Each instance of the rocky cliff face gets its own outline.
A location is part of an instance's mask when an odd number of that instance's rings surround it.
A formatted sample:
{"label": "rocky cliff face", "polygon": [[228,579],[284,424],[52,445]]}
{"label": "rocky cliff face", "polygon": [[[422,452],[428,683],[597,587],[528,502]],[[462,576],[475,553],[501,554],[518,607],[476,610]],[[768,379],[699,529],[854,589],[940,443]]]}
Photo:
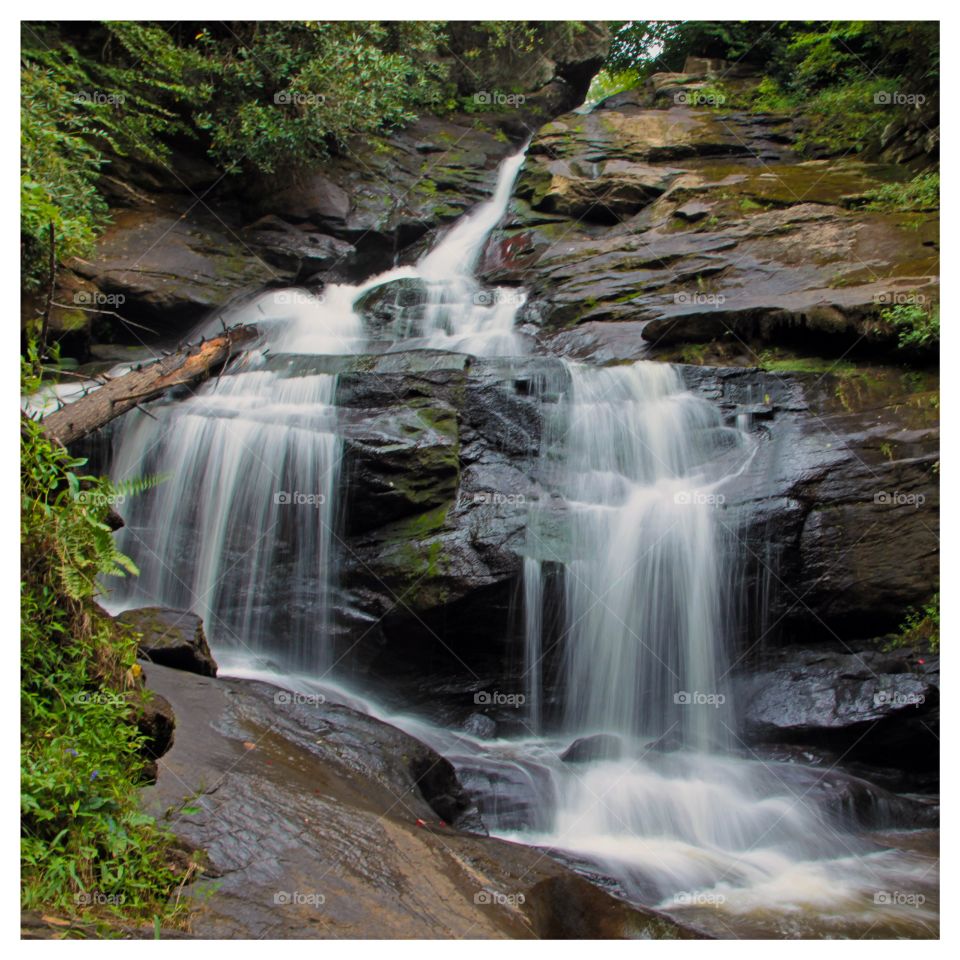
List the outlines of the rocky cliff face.
{"label": "rocky cliff face", "polygon": [[[213,189],[217,174],[198,163],[178,168],[179,189],[129,170],[123,209],[90,264],[76,264],[74,281],[125,296],[134,316],[171,334],[248,288],[357,278],[418,255],[436,230],[489,194],[498,161],[536,131],[507,218],[489,242],[481,269],[485,280],[528,290],[521,318],[533,356],[508,362],[431,350],[353,358],[338,371],[345,448],[336,626],[353,668],[413,695],[472,687],[479,677],[507,676],[519,663],[516,611],[527,503],[543,492],[540,464],[544,411],[568,389],[561,356],[602,363],[642,359],[678,361],[689,387],[750,428],[759,451],[726,502],[722,523],[744,561],[737,664],[774,686],[747,709],[744,729],[754,739],[836,745],[878,718],[891,730],[910,711],[870,713],[874,689],[849,679],[849,657],[870,659],[910,606],[922,604],[938,587],[937,375],[898,364],[895,332],[880,313],[890,303],[938,301],[938,226],[935,216],[871,211],[863,205],[866,190],[906,175],[905,169],[849,159],[801,162],[792,152],[793,120],[732,113],[703,101],[712,64],[693,61],[684,74],[655,76],[648,87],[610,98],[589,113],[570,113],[596,51],[586,42],[574,59],[544,61],[535,71],[541,94],[518,112],[424,121],[292,183],[271,182],[245,196]],[[820,664],[807,715],[781,708],[806,668],[785,663],[800,650]],[[924,694],[926,706],[903,731],[898,756],[906,756],[936,722],[934,693]],[[883,670],[930,687],[917,655]],[[841,690],[857,706],[821,716],[822,689]],[[371,326],[389,318],[391,302],[371,300],[363,306]]]}
{"label": "rocky cliff face", "polygon": [[863,210],[865,192],[908,173],[904,169],[845,158],[801,162],[790,149],[795,127],[789,118],[726,112],[702,92],[706,76],[686,74],[654,77],[650,89],[613,96],[588,114],[570,113],[544,126],[533,140],[510,218],[487,253],[486,277],[501,282],[524,284],[532,292],[526,315],[546,347],[554,352],[602,361],[659,355],[666,347],[723,340],[746,359],[765,343],[801,344],[838,356],[847,348],[887,350],[896,342],[893,330],[879,318],[882,307],[899,302],[938,300],[938,220],[933,216]]}

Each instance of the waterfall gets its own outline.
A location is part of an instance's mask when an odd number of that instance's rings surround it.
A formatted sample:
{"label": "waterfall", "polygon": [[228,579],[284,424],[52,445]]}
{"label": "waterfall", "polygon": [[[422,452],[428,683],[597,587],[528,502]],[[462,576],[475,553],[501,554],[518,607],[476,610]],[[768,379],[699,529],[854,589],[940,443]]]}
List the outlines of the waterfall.
{"label": "waterfall", "polygon": [[[150,417],[137,412],[126,417],[111,472],[115,479],[154,473],[168,475],[168,481],[124,507],[125,525],[118,535],[122,549],[138,559],[142,574],[125,582],[110,599],[113,607],[158,603],[192,610],[202,617],[214,649],[227,658],[256,650],[298,669],[325,669],[331,662],[329,635],[331,573],[334,565],[336,493],[340,462],[340,442],[336,434],[335,375],[302,373],[290,356],[269,357],[261,348],[246,355],[194,396],[153,406]],[[283,346],[350,347],[362,331],[353,313],[328,311],[322,336],[312,332],[308,320],[323,305],[306,293],[272,294],[258,301],[257,310],[272,309],[273,341]]]}
{"label": "waterfall", "polygon": [[525,701],[528,725],[531,731],[538,733],[542,730],[543,716],[542,693],[543,617],[544,590],[542,564],[536,557],[524,557],[523,579],[524,639],[524,657]]}
{"label": "waterfall", "polygon": [[[119,427],[111,471],[114,480],[160,472],[169,481],[124,505],[120,546],[143,570],[108,598],[112,610],[153,603],[192,609],[202,617],[223,672],[266,679],[306,692],[321,689],[402,727],[448,757],[479,802],[491,833],[548,850],[638,902],[708,920],[716,933],[821,930],[869,930],[876,921],[875,891],[924,881],[928,862],[866,839],[846,827],[817,799],[807,768],[736,755],[727,645],[739,603],[736,554],[724,516],[724,493],[747,466],[755,448],[749,421],[727,426],[717,407],[687,392],[675,368],[649,361],[601,369],[567,362],[559,402],[543,403],[542,499],[531,505],[523,560],[524,674],[528,735],[491,740],[381,708],[329,680],[337,664],[330,605],[336,589],[340,428],[335,357],[429,347],[493,356],[525,354],[528,342],[514,331],[523,291],[480,286],[473,273],[489,233],[503,217],[524,156],[521,152],[502,163],[492,198],[455,223],[415,265],[397,266],[359,285],[332,284],[315,294],[302,290],[269,291],[231,311],[231,321],[256,323],[261,340],[192,396],[173,396],[125,416]],[[402,289],[408,296],[378,329],[368,317],[370,300]],[[882,920],[895,930],[904,911],[883,908]],[[569,749],[579,741],[586,751],[572,763]]]}
{"label": "waterfall", "polygon": [[523,339],[515,332],[515,317],[524,300],[523,291],[506,287],[482,288],[473,275],[487,237],[503,216],[525,155],[524,149],[501,164],[493,196],[469,214],[458,220],[435,248],[427,254],[410,270],[385,275],[380,282],[398,277],[413,282],[421,293],[420,301],[413,308],[402,311],[391,332],[399,339],[395,349],[406,350],[419,347],[449,350],[487,356],[517,356],[526,352]]}
{"label": "waterfall", "polygon": [[565,687],[567,728],[575,732],[599,730],[656,737],[671,735],[701,749],[728,740],[718,713],[730,698],[720,675],[725,658],[717,514],[724,501],[715,470],[721,452],[744,444],[739,433],[723,426],[716,407],[687,393],[675,369],[663,364],[644,362],[602,370],[569,363],[571,383],[560,487],[569,508],[570,561],[565,565]]}
{"label": "waterfall", "polygon": [[[488,235],[504,214],[525,151],[521,151],[501,163],[492,197],[455,223],[417,265],[395,267],[358,285],[330,284],[317,294],[299,289],[270,291],[230,311],[230,321],[257,325],[261,341],[193,396],[153,404],[149,416],[135,410],[123,419],[111,466],[114,481],[147,474],[166,474],[168,481],[122,507],[125,526],[118,535],[120,548],[136,559],[143,573],[114,589],[107,605],[114,611],[146,603],[191,609],[203,618],[211,642],[224,668],[259,660],[297,671],[329,671],[335,664],[330,607],[337,569],[337,493],[342,447],[337,431],[336,374],[319,372],[317,357],[351,355],[379,349],[428,347],[493,354],[524,353],[523,341],[512,329],[523,292],[503,288],[483,289],[472,274]],[[399,324],[386,346],[369,335],[358,305],[367,294],[396,282],[420,284],[426,292],[418,336],[403,337]],[[212,335],[220,325],[215,317],[198,332]]]}

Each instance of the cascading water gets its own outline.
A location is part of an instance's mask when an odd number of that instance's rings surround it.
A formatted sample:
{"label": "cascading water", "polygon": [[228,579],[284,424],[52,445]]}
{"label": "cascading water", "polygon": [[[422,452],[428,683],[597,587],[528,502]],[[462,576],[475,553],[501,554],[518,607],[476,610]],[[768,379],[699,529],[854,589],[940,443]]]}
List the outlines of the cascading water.
{"label": "cascading water", "polygon": [[[399,348],[430,347],[498,354],[523,353],[523,341],[512,328],[523,294],[505,289],[483,290],[472,273],[487,236],[503,214],[523,158],[523,150],[502,163],[493,197],[454,225],[439,244],[415,266],[394,268],[360,285],[330,284],[317,296],[302,290],[271,291],[233,311],[231,321],[256,324],[263,342],[234,362],[224,374],[189,399],[154,405],[150,417],[136,411],[125,419],[110,472],[115,480],[148,474],[169,475],[168,481],[126,506],[120,547],[138,560],[144,573],[113,592],[109,605],[115,610],[152,602],[191,610],[202,616],[224,668],[258,658],[296,670],[326,670],[333,665],[329,603],[336,564],[336,494],[341,456],[335,402],[337,375],[318,371],[316,358],[392,348],[369,335],[355,305],[365,296],[396,281],[413,281],[426,292],[418,319],[404,318],[391,332]],[[214,320],[201,333],[215,333],[219,322]]]}
{"label": "cascading water", "polygon": [[[555,409],[542,458],[549,496],[531,506],[524,571],[526,721],[531,735],[490,741],[357,701],[356,692],[339,696],[406,729],[446,755],[481,801],[485,821],[493,833],[548,848],[638,901],[694,917],[720,935],[861,932],[880,922],[883,930],[908,932],[935,922],[931,913],[906,917],[901,907],[875,905],[872,892],[910,883],[935,902],[929,860],[867,840],[820,809],[799,766],[747,760],[730,752],[734,734],[726,648],[736,567],[722,518],[723,490],[749,462],[753,442],[745,430],[725,425],[715,407],[687,392],[672,367],[643,362],[604,370],[567,363],[564,399]],[[138,560],[143,573],[110,599],[113,610],[148,603],[191,608],[203,617],[223,672],[262,677],[305,692],[332,690],[329,600],[335,577],[337,546],[338,421],[335,365],[322,357],[429,347],[500,357],[525,353],[526,341],[513,330],[522,292],[481,288],[472,273],[488,234],[502,217],[523,158],[521,153],[502,164],[494,196],[456,224],[415,266],[398,267],[357,286],[329,285],[319,297],[300,291],[274,291],[237,310],[231,320],[256,323],[263,340],[194,396],[151,405],[154,420],[135,411],[124,419],[111,472],[116,479],[148,473],[171,474],[169,481],[125,506],[121,548]],[[415,295],[379,332],[365,329],[356,304],[399,281]],[[577,763],[561,760],[573,740],[593,736]],[[553,685],[544,664],[556,660],[562,681]]]}
{"label": "cascading water", "polygon": [[[199,613],[215,646],[233,656],[255,647],[298,669],[323,669],[331,663],[328,635],[330,569],[333,565],[335,501],[340,458],[333,402],[337,379],[331,374],[299,375],[293,359],[276,363],[261,351],[249,354],[208,387],[185,400],[153,407],[153,419],[141,414],[127,419],[112,471],[115,479],[152,473],[169,474],[168,480],[149,494],[132,502],[120,535],[121,548],[138,558],[143,572],[114,595],[113,602],[124,606],[158,602]],[[272,296],[274,340],[281,348],[350,349],[363,330],[350,309],[326,310],[324,333],[319,336],[303,323],[318,306],[306,294],[291,297]]]}
{"label": "cascading water", "polygon": [[741,435],[723,426],[716,408],[686,393],[675,370],[662,364],[642,363],[597,370],[570,363],[569,419],[560,485],[569,509],[570,559],[565,568],[566,723],[570,731],[598,730],[661,737],[676,732],[677,738],[702,748],[725,738],[709,712],[685,700],[704,697],[725,700],[716,668],[723,662],[720,569],[715,504],[724,498],[712,490],[720,478],[707,473],[725,447],[737,444]]}

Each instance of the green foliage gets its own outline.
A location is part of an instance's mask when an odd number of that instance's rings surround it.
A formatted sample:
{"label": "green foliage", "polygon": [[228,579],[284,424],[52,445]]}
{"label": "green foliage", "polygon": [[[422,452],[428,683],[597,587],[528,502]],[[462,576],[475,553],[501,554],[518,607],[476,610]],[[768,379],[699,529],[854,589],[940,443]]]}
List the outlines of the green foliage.
{"label": "green foliage", "polygon": [[886,649],[891,649],[924,645],[933,653],[939,652],[940,612],[939,591],[919,609],[909,609],[898,634],[886,645]]}
{"label": "green foliage", "polygon": [[[656,71],[682,71],[687,55],[716,58],[757,67],[765,74],[757,90],[737,97],[728,94],[727,106],[759,112],[800,115],[804,122],[798,145],[803,152],[821,155],[860,152],[878,142],[885,126],[898,117],[905,117],[915,104],[935,100],[938,95],[939,61],[939,27],[936,22],[858,21],[802,21],[780,22],[738,21],[635,21],[616,25],[607,71],[634,69],[642,79]],[[906,98],[903,104],[890,103],[893,93]]]}
{"label": "green foliage", "polygon": [[640,83],[640,76],[636,69],[630,68],[624,70],[614,71],[604,68],[595,75],[586,96],[585,105],[591,106],[616,93],[632,89]]}
{"label": "green foliage", "polygon": [[883,321],[893,324],[898,329],[898,344],[900,348],[911,349],[927,349],[939,345],[939,305],[928,308],[921,304],[911,303],[909,304],[899,304],[883,309],[880,315]]}
{"label": "green foliage", "polygon": [[58,254],[63,258],[86,253],[106,219],[106,205],[96,188],[101,155],[85,136],[85,121],[71,105],[66,92],[48,71],[27,66],[22,73],[21,180],[21,225],[23,281],[28,288],[38,287],[46,275],[49,224],[54,226]]}
{"label": "green foliage", "polygon": [[343,145],[351,138],[414,120],[419,109],[442,102],[447,92],[444,86],[445,69],[435,56],[443,35],[439,24],[428,22],[397,22],[393,23],[336,21],[332,22],[270,22],[236,25],[224,36],[205,28],[195,35],[207,79],[216,93],[206,108],[194,114],[197,126],[209,135],[212,155],[230,171],[253,168],[268,172],[327,156],[332,149]]}
{"label": "green foliage", "polygon": [[[105,21],[63,24],[23,23],[21,64],[22,139],[21,188],[22,271],[26,287],[38,289],[47,279],[50,224],[54,230],[57,259],[85,255],[107,223],[107,207],[97,187],[111,159],[125,157],[177,173],[170,168],[170,148],[175,139],[199,139],[225,171],[278,171],[327,157],[350,139],[413,120],[421,109],[456,105],[447,78],[449,64],[439,53],[446,38],[440,24],[431,22],[263,22],[163,25],[147,23]],[[520,43],[522,38],[511,24],[485,25],[496,42]]]}
{"label": "green foliage", "polygon": [[630,21],[614,25],[611,47],[606,66],[611,71],[635,68],[643,77],[657,71],[680,72],[688,55],[761,63],[769,62],[777,48],[783,46],[783,37],[789,33],[790,25],[773,22],[751,21]]}
{"label": "green foliage", "polygon": [[819,90],[803,100],[801,108],[805,126],[797,140],[797,148],[806,153],[833,154],[858,153],[879,142],[882,131],[891,120],[889,108],[875,101],[877,96],[890,90],[892,81],[873,78],[859,78]]}
{"label": "green foliage", "polygon": [[[80,475],[84,462],[48,439],[37,422],[24,418],[21,425],[21,698],[22,717],[21,780],[22,894],[24,907],[95,916],[114,914],[131,919],[169,917],[175,910],[169,899],[180,878],[169,862],[171,839],[138,809],[137,788],[144,775],[143,740],[136,726],[136,704],[143,698],[134,638],[120,633],[96,605],[97,578],[137,573],[133,562],[117,550],[107,518],[116,496],[134,492],[140,483],[118,490],[105,481]],[[24,390],[30,392],[38,386],[35,348],[24,368]]]}
{"label": "green foliage", "polygon": [[940,205],[940,176],[937,171],[918,175],[908,182],[886,184],[866,194],[869,209],[900,211],[906,212],[938,210]]}
{"label": "green foliage", "polygon": [[764,77],[748,101],[747,107],[755,113],[787,114],[797,109],[797,99],[784,90],[776,80],[771,77]]}
{"label": "green foliage", "polygon": [[183,80],[197,60],[178,48],[160,27],[134,23],[106,23],[96,26],[88,42],[96,41],[104,56],[87,56],[62,38],[51,24],[23,24],[21,59],[21,208],[22,266],[25,285],[34,289],[46,279],[49,224],[53,224],[59,259],[87,253],[96,235],[106,224],[106,204],[96,188],[107,153],[163,164],[169,152],[162,138],[191,132],[175,111],[178,104],[202,94]]}

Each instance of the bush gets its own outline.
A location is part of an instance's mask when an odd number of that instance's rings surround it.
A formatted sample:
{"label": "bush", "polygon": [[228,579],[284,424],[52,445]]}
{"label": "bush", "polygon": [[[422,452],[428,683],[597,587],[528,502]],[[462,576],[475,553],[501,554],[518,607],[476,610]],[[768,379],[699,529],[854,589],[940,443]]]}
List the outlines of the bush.
{"label": "bush", "polygon": [[898,344],[901,349],[929,349],[939,344],[939,307],[935,306],[929,309],[919,304],[898,304],[881,311],[881,319],[894,325],[898,331]]}
{"label": "bush", "polygon": [[[138,788],[144,777],[143,739],[137,730],[135,703],[142,681],[135,660],[136,640],[117,631],[95,603],[98,577],[136,573],[133,563],[116,549],[107,515],[117,491],[106,481],[79,475],[84,462],[49,440],[36,422],[24,417],[21,426],[21,830],[23,906],[84,915],[110,913],[133,919],[168,918],[176,909],[169,899],[181,877],[170,861],[173,840],[138,808]],[[31,393],[38,381],[27,368],[23,389]],[[132,484],[121,492],[132,493],[144,484]]]}
{"label": "bush", "polygon": [[919,609],[909,609],[899,632],[887,645],[888,649],[926,645],[931,652],[939,653],[940,612],[939,591]]}
{"label": "bush", "polygon": [[901,212],[938,210],[940,205],[940,174],[935,172],[918,175],[908,182],[887,184],[866,194],[869,209],[903,211]]}
{"label": "bush", "polygon": [[163,167],[168,163],[171,143],[177,139],[201,139],[213,159],[228,172],[247,170],[273,172],[327,157],[350,138],[414,120],[419,109],[449,101],[446,63],[437,55],[444,36],[439,24],[427,22],[282,22],[176,25],[167,30],[155,24],[105,21],[73,24],[27,23],[23,26],[21,89],[22,115],[21,203],[22,269],[25,286],[35,289],[45,282],[48,270],[49,228],[53,224],[58,260],[87,253],[107,222],[107,206],[96,188],[105,165],[116,155]]}

